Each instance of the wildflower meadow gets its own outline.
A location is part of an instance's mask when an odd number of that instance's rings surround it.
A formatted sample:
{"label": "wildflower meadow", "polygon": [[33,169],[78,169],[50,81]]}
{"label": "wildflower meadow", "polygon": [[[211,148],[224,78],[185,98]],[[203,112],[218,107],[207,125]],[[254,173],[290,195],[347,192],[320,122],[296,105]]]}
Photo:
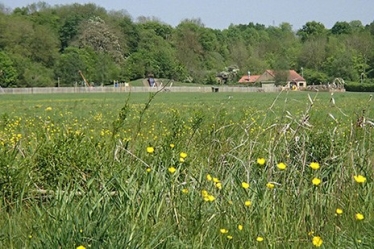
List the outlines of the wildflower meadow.
{"label": "wildflower meadow", "polygon": [[262,248],[374,248],[374,153],[374,122],[373,103],[368,93],[290,92],[275,93],[132,93],[25,95],[0,95],[0,248]]}

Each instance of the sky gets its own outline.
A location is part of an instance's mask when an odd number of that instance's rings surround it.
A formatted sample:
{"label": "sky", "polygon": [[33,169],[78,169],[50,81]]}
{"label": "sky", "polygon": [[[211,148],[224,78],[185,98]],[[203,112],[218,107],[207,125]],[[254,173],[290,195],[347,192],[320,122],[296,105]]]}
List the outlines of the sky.
{"label": "sky", "polygon": [[[291,24],[294,30],[298,30],[305,24],[310,21],[315,21],[323,23],[326,28],[331,28],[337,21],[347,21],[360,20],[363,25],[369,24],[374,21],[374,0],[215,0],[217,1],[209,0],[133,0],[102,1],[96,0],[45,0],[50,6],[77,3],[93,3],[108,10],[126,10],[135,21],[137,17],[141,16],[158,18],[162,22],[175,26],[185,19],[200,18],[205,27],[216,29],[226,29],[232,24],[247,24],[251,22],[262,24],[266,26],[278,26],[284,22]],[[6,7],[13,9],[17,7],[24,7],[32,3],[36,3],[39,0],[0,0]]]}

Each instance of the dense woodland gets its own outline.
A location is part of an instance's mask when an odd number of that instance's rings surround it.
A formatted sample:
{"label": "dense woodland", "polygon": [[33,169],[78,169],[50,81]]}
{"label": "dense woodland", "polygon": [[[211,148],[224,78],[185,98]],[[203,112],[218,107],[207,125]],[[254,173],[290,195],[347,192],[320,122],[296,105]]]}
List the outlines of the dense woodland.
{"label": "dense woodland", "polygon": [[150,72],[158,78],[166,78],[184,82],[214,84],[217,73],[237,68],[241,71],[227,84],[235,84],[239,76],[244,75],[249,71],[253,74],[261,74],[267,69],[279,70],[292,69],[303,73],[309,85],[329,82],[338,76],[349,82],[374,82],[374,22],[364,25],[358,20],[347,22],[336,22],[332,29],[327,29],[319,20],[307,22],[300,30],[294,30],[290,24],[284,22],[278,26],[267,26],[256,23],[232,25],[223,30],[212,29],[206,26],[198,19],[183,19],[175,28],[154,17],[139,17],[135,20],[125,10],[117,11],[109,11],[94,4],[76,4],[51,6],[42,2],[11,10],[0,5],[0,87],[29,87],[56,86],[57,82],[62,86],[71,86],[77,82],[83,82],[78,70],[83,72],[85,77],[96,85],[109,84],[115,80],[128,81],[146,77]]}

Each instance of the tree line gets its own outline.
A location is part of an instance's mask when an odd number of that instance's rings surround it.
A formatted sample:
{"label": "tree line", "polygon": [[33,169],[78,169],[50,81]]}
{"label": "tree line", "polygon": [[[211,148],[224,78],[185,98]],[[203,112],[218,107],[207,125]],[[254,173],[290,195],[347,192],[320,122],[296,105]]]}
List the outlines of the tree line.
{"label": "tree line", "polygon": [[[75,4],[51,6],[43,2],[39,2],[12,10],[7,9],[4,5],[0,5],[0,87],[9,87],[71,86],[82,81],[79,69],[88,81],[100,85],[110,84],[114,81],[129,81],[145,77],[150,73],[159,78],[166,78],[184,82],[214,84],[216,74],[234,68],[239,68],[238,76],[246,74],[249,70],[252,74],[262,74],[266,69],[281,70],[293,69],[303,74],[309,84],[327,83],[338,77],[354,82],[371,82],[374,77],[374,22],[364,25],[359,20],[337,22],[330,30],[317,20],[308,22],[295,32],[289,23],[283,23],[278,26],[267,26],[255,23],[232,25],[223,30],[213,29],[205,26],[200,19],[183,19],[175,28],[154,17],[138,17],[135,21],[127,11],[109,11],[94,4]],[[237,78],[232,78],[232,83],[237,82]]]}

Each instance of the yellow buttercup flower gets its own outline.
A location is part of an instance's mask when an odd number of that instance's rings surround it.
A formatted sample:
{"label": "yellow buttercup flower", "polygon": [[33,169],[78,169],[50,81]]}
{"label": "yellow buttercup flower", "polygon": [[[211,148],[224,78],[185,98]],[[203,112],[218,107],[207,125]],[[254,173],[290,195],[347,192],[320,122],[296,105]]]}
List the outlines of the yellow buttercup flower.
{"label": "yellow buttercup flower", "polygon": [[187,157],[187,153],[183,152],[181,152],[180,155],[181,158],[185,159]]}
{"label": "yellow buttercup flower", "polygon": [[214,177],[213,178],[213,182],[216,183],[220,182],[220,180],[218,178]]}
{"label": "yellow buttercup flower", "polygon": [[313,178],[312,183],[314,184],[312,185],[318,186],[321,182],[322,181],[318,178]]}
{"label": "yellow buttercup flower", "polygon": [[366,182],[366,177],[365,177],[361,175],[357,175],[355,176],[354,177],[355,181],[358,183],[362,183]]}
{"label": "yellow buttercup flower", "polygon": [[319,236],[314,236],[312,240],[313,245],[317,247],[320,247],[323,243],[323,241],[321,237]]}
{"label": "yellow buttercup flower", "polygon": [[212,181],[212,178],[210,174],[207,174],[206,178],[208,181]]}
{"label": "yellow buttercup flower", "polygon": [[355,215],[355,219],[358,220],[363,220],[364,219],[364,215],[360,213],[356,213]]}
{"label": "yellow buttercup flower", "polygon": [[248,185],[250,184],[246,182],[242,182],[242,184],[241,184],[244,189],[248,189],[250,185]]}
{"label": "yellow buttercup flower", "polygon": [[208,197],[207,195],[208,201],[213,202],[215,199],[216,198],[212,195],[208,195]]}
{"label": "yellow buttercup flower", "polygon": [[152,154],[154,152],[154,148],[149,146],[149,148],[148,146],[146,150],[147,152],[148,153]]}
{"label": "yellow buttercup flower", "polygon": [[263,237],[259,236],[256,238],[257,243],[258,242],[261,242],[265,239]]}
{"label": "yellow buttercup flower", "polygon": [[272,189],[276,186],[274,184],[269,182],[269,183],[266,184],[266,186],[268,189]]}
{"label": "yellow buttercup flower", "polygon": [[258,164],[262,166],[263,165],[264,165],[266,161],[265,158],[258,158],[257,161]]}
{"label": "yellow buttercup flower", "polygon": [[174,144],[170,144],[170,148],[174,148],[176,146]]}
{"label": "yellow buttercup flower", "polygon": [[338,216],[339,215],[343,214],[343,210],[339,208],[337,208],[335,212]]}
{"label": "yellow buttercup flower", "polygon": [[243,226],[239,224],[238,226],[238,230],[240,230],[240,232],[243,228]]}
{"label": "yellow buttercup flower", "polygon": [[190,191],[186,188],[183,188],[182,191],[183,194],[188,194],[189,192]]}
{"label": "yellow buttercup flower", "polygon": [[249,207],[250,205],[251,207],[252,202],[251,204],[251,201],[247,200],[246,202],[245,200],[245,204],[244,202],[245,206]]}
{"label": "yellow buttercup flower", "polygon": [[219,182],[215,184],[216,187],[221,190],[222,188],[222,184],[223,183]]}
{"label": "yellow buttercup flower", "polygon": [[146,170],[146,172],[149,172],[147,173],[151,172],[151,168],[149,166]]}
{"label": "yellow buttercup flower", "polygon": [[233,237],[230,235],[228,235],[227,238],[231,240]]}
{"label": "yellow buttercup flower", "polygon": [[227,234],[228,232],[228,230],[223,228],[221,228],[220,231],[222,234]]}
{"label": "yellow buttercup flower", "polygon": [[310,168],[312,168],[314,170],[318,170],[320,167],[319,163],[317,162],[311,162],[310,164]]}
{"label": "yellow buttercup flower", "polygon": [[85,249],[87,248],[82,245],[79,246],[75,248],[78,249]]}
{"label": "yellow buttercup flower", "polygon": [[277,168],[281,170],[285,170],[287,168],[286,164],[285,164],[282,162],[277,164]]}
{"label": "yellow buttercup flower", "polygon": [[168,170],[171,174],[175,173],[176,169],[175,167],[169,167]]}

